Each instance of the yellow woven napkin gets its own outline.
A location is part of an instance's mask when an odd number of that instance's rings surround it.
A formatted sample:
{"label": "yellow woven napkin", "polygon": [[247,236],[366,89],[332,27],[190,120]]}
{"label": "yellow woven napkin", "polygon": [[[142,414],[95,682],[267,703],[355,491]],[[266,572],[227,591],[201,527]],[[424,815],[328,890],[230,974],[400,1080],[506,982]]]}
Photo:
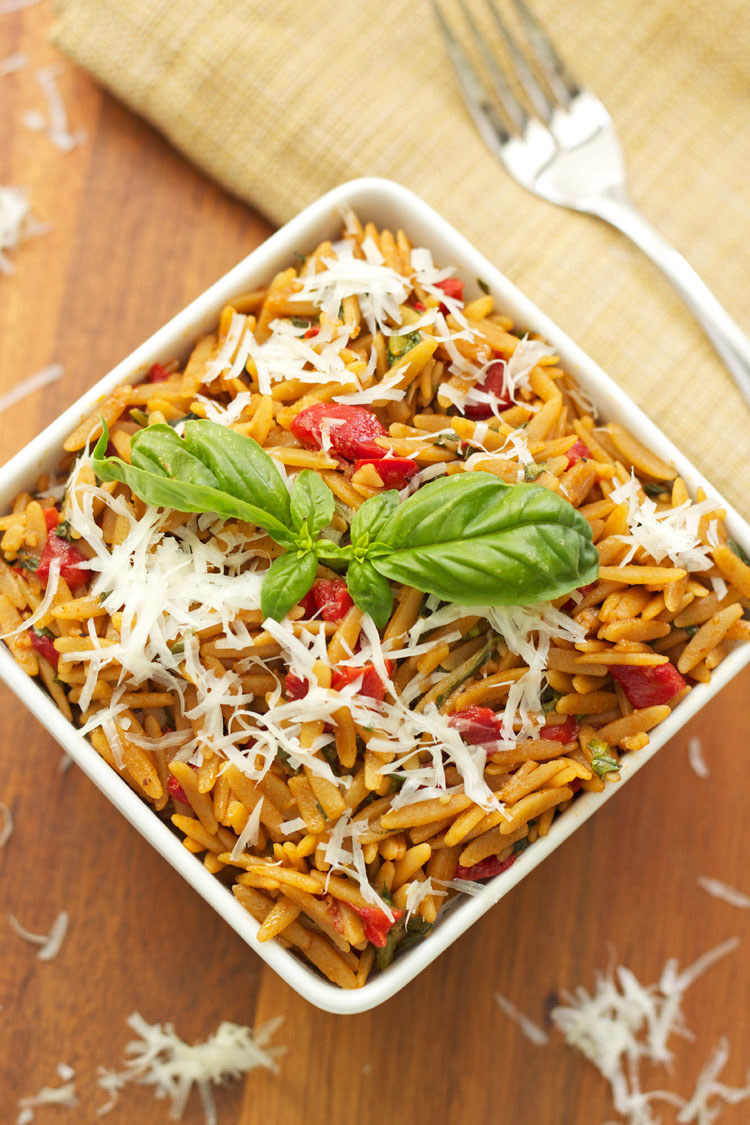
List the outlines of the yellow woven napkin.
{"label": "yellow woven napkin", "polygon": [[[379,174],[401,181],[442,212],[607,370],[746,516],[750,516],[750,411],[692,318],[662,276],[628,241],[601,222],[548,205],[517,186],[484,147],[466,115],[427,0],[358,0],[272,0],[58,0],[54,41],[212,176],[279,223],[330,187],[356,175]],[[632,194],[646,214],[687,257],[738,321],[750,330],[748,219],[750,212],[750,132],[746,127],[747,68],[750,34],[744,0],[723,0],[707,9],[702,0],[586,0],[570,4],[532,0],[574,72],[601,97],[612,115],[625,148]]]}

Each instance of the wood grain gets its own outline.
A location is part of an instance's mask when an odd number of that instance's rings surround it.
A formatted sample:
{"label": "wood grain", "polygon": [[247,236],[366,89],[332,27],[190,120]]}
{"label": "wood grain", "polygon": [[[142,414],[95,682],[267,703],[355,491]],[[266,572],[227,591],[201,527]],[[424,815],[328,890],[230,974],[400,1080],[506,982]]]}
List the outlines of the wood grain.
{"label": "wood grain", "polygon": [[[375,1012],[347,1018],[317,1012],[274,975],[136,834],[77,769],[59,773],[60,750],[6,689],[1,689],[0,798],[12,807],[17,831],[0,857],[0,1118],[14,1120],[15,1099],[56,1081],[55,1065],[66,1060],[78,1072],[79,1109],[40,1111],[38,1119],[94,1123],[101,1098],[94,1081],[96,1065],[117,1066],[129,1036],[124,1019],[136,1009],[151,1021],[171,1021],[187,1040],[205,1038],[222,1018],[258,1024],[281,1013],[286,1021],[277,1039],[289,1047],[280,1078],[258,1072],[217,1095],[221,1122],[260,1125],[501,1121],[521,1125],[597,1125],[613,1116],[606,1088],[594,1071],[553,1035],[549,1048],[534,1049],[499,1011],[492,996],[498,989],[542,1024],[560,991],[591,982],[612,951],[644,981],[653,981],[670,955],[685,963],[734,933],[743,936],[743,948],[695,986],[685,1005],[698,1042],[677,1044],[674,1074],[646,1074],[647,1083],[687,1092],[722,1033],[733,1045],[725,1080],[738,1084],[750,1059],[750,1025],[746,1018],[750,981],[750,916],[701,892],[696,875],[712,875],[748,891],[747,702],[750,674],[746,671],[612,801],[403,993]],[[65,364],[65,378],[0,415],[0,452],[8,458],[119,359],[267,235],[269,226],[186,164],[160,137],[109,98],[67,63],[60,82],[74,127],[88,130],[87,144],[65,156],[20,122],[24,110],[43,107],[32,69],[0,80],[0,183],[27,186],[38,218],[53,224],[53,232],[22,246],[13,278],[0,278],[0,394],[50,362]],[[44,39],[49,13],[43,5],[0,19],[0,58],[21,49],[36,67],[54,59]],[[30,928],[46,931],[61,908],[70,911],[70,933],[57,960],[43,965],[6,924],[9,911]],[[109,1118],[112,1124],[167,1122],[167,1108],[144,1089],[131,1089]],[[700,781],[687,766],[688,737],[701,737],[712,776]],[[723,1122],[747,1121],[747,1108],[727,1109]],[[198,1101],[191,1101],[184,1121],[203,1121]]]}

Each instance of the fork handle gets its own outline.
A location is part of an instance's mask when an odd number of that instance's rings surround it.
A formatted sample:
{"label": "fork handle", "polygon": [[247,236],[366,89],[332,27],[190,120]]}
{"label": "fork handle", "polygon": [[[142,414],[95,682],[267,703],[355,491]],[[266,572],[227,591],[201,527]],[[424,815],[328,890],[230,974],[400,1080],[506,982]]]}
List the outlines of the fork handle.
{"label": "fork handle", "polygon": [[693,313],[726,366],[746,401],[750,406],[750,341],[686,260],[637,209],[625,194],[618,191],[598,196],[592,203],[590,210],[629,237],[665,274]]}

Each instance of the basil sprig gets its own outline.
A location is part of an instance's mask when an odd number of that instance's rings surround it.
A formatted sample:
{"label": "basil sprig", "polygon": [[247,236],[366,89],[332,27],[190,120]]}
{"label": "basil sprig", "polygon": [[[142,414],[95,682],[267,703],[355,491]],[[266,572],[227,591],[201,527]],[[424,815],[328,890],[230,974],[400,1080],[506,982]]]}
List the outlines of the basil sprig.
{"label": "basil sprig", "polygon": [[321,558],[334,567],[347,566],[346,581],[354,602],[383,628],[394,606],[389,580],[409,585],[457,604],[520,605],[556,598],[597,578],[599,556],[592,542],[590,525],[570,503],[553,491],[529,484],[509,485],[487,472],[465,472],[430,482],[400,504],[396,491],[383,492],[365,501],[352,518],[348,542],[340,546],[321,534],[334,516],[334,496],[319,475],[307,469],[298,474],[290,493],[272,458],[252,439],[205,419],[187,421],[181,439],[169,425],[153,425],[139,431],[131,441],[131,465],[116,457],[107,457],[108,431],[105,421],[90,464],[99,480],[123,482],[146,503],[186,512],[209,512],[261,526],[286,552],[270,566],[262,586],[261,606],[263,614],[280,620],[311,589]]}

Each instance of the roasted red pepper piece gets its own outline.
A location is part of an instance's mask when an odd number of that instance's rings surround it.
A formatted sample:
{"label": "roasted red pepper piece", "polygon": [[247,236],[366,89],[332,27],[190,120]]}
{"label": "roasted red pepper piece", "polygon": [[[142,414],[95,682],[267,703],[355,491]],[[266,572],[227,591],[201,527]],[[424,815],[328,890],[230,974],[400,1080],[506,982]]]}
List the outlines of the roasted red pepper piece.
{"label": "roasted red pepper piece", "polygon": [[323,620],[333,622],[341,621],[354,604],[343,578],[334,578],[332,579],[318,579],[314,582],[311,592]]}
{"label": "roasted red pepper piece", "polygon": [[580,460],[584,458],[591,458],[591,451],[579,438],[572,447],[567,452],[567,467],[570,468]]}
{"label": "roasted red pepper piece", "polygon": [[408,458],[365,458],[356,461],[354,467],[355,473],[368,464],[373,466],[383,482],[383,486],[389,489],[402,489],[418,470],[417,462]]}
{"label": "roasted red pepper piece", "polygon": [[[477,389],[496,395],[498,409],[504,410],[510,407],[513,403],[510,392],[505,385],[505,363],[501,361],[495,361],[489,365],[485,373],[483,381],[476,384]],[[491,416],[493,412],[490,403],[467,403],[463,411],[466,417],[475,420],[480,420]]]}
{"label": "roasted red pepper piece", "polygon": [[312,589],[297,603],[302,607],[305,618],[311,618],[317,611],[318,607]]}
{"label": "roasted red pepper piece", "polygon": [[44,517],[48,533],[54,529],[58,524],[60,520],[60,515],[56,508],[44,509]]}
{"label": "roasted red pepper piece", "polygon": [[176,778],[170,774],[167,783],[167,790],[169,795],[172,799],[185,805],[189,805],[188,799],[182,787]]}
{"label": "roasted red pepper piece", "polygon": [[[369,697],[381,703],[385,697],[385,685],[371,662],[361,666],[339,666],[333,669],[332,674],[331,685],[334,690],[338,690],[355,681],[361,676],[362,682],[359,691],[360,695]],[[392,661],[386,659],[385,663],[389,678],[392,671]]]}
{"label": "roasted red pepper piece", "polygon": [[686,686],[686,681],[673,664],[669,662],[661,665],[645,666],[611,665],[610,670],[611,677],[620,683],[627,699],[636,708],[641,708],[668,703],[672,698]]}
{"label": "roasted red pepper piece", "polygon": [[392,922],[383,911],[376,907],[357,907],[352,905],[353,909],[360,915],[364,925],[364,931],[366,939],[377,947],[382,948],[386,945],[388,932],[401,917],[403,912],[395,908],[390,908],[394,918]]}
{"label": "roasted red pepper piece", "polygon": [[46,585],[49,575],[50,564],[55,559],[60,560],[60,577],[72,588],[79,586],[88,580],[90,573],[89,565],[74,545],[52,533],[47,537],[36,573],[40,581]]}
{"label": "roasted red pepper piece", "polygon": [[574,716],[567,716],[563,722],[556,724],[548,723],[541,727],[539,735],[540,739],[555,740],[563,743],[567,743],[572,741],[578,737],[579,730],[579,726]]}
{"label": "roasted red pepper piece", "polygon": [[508,869],[515,861],[517,857],[515,853],[501,862],[497,856],[488,857],[474,865],[469,867],[458,866],[454,878],[474,881],[491,877]]}
{"label": "roasted red pepper piece", "polygon": [[304,698],[307,694],[309,689],[309,685],[307,680],[290,671],[286,674],[285,683],[285,693],[289,701]]}
{"label": "roasted red pepper piece", "polygon": [[309,339],[315,337],[320,331],[319,325],[311,325],[304,334],[304,339]]}
{"label": "roasted red pepper piece", "polygon": [[[447,297],[452,298],[459,301],[463,301],[463,294],[464,282],[458,278],[452,277],[435,283],[437,288],[441,289]],[[449,309],[445,304],[441,304],[440,310],[444,315],[448,315]]]}
{"label": "roasted red pepper piece", "polygon": [[32,628],[30,635],[31,644],[34,649],[54,667],[57,668],[59,664],[59,654],[54,645],[54,639],[46,634],[38,632]]}
{"label": "roasted red pepper piece", "polygon": [[164,366],[158,363],[154,363],[149,370],[146,378],[149,383],[157,383],[167,381],[170,377],[170,373]]}
{"label": "roasted red pepper piece", "polygon": [[464,742],[472,744],[495,741],[500,737],[502,718],[489,707],[473,705],[454,713],[448,723],[458,730]]}
{"label": "roasted red pepper piece", "polygon": [[291,423],[291,430],[297,439],[307,445],[317,448],[324,447],[320,424],[327,420],[333,423],[326,429],[330,436],[331,450],[347,460],[354,461],[359,458],[383,458],[384,450],[376,444],[374,438],[386,436],[386,430],[373,412],[358,405],[318,403],[299,412]]}

